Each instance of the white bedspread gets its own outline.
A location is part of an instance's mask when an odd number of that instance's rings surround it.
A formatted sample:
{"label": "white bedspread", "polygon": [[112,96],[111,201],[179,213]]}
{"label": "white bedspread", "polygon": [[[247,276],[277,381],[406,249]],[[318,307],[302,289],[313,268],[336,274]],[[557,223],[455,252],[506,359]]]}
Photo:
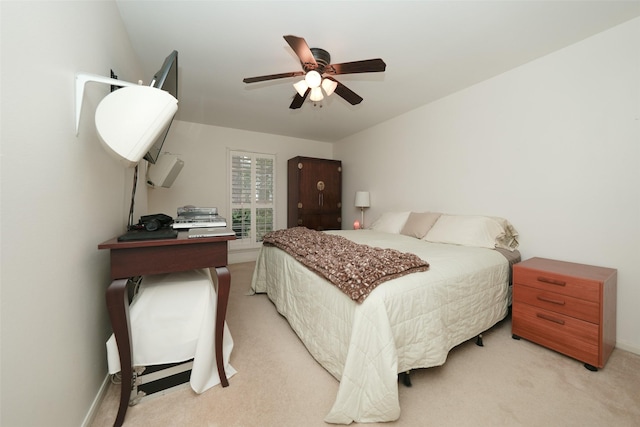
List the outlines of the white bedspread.
{"label": "white bedspread", "polygon": [[258,257],[251,287],[253,292],[266,293],[281,314],[285,316],[314,358],[341,383],[334,405],[324,420],[329,423],[380,422],[397,420],[400,415],[397,374],[411,369],[438,366],[444,363],[450,349],[488,329],[506,316],[508,303],[508,262],[499,252],[488,249],[426,242],[412,237],[366,230],[331,231],[357,242],[373,246],[393,248],[418,255],[430,264],[429,271],[410,274],[382,284],[375,289],[362,304],[354,302],[337,288],[300,264],[283,251],[274,247],[263,247]]}
{"label": "white bedspread", "polygon": [[[145,276],[135,297],[130,306],[130,314],[133,366],[147,366],[181,362],[193,359],[190,381],[191,388],[198,394],[220,383],[215,356],[214,339],[216,308],[217,299],[209,269],[203,269],[159,275]],[[228,362],[233,346],[233,340],[225,322],[223,341],[223,357],[226,377],[230,378],[237,372]],[[120,371],[120,365],[117,345],[113,334],[106,343],[109,373],[113,374]]]}

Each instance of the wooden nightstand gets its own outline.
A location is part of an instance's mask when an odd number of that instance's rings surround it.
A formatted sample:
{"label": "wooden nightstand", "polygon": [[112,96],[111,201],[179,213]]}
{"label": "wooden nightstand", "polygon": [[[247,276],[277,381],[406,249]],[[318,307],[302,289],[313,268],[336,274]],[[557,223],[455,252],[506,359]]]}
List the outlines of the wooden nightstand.
{"label": "wooden nightstand", "polygon": [[541,258],[532,258],[513,266],[512,334],[514,339],[523,338],[584,362],[587,369],[595,371],[599,368],[603,368],[615,345],[616,339],[616,300],[617,270],[613,269]]}

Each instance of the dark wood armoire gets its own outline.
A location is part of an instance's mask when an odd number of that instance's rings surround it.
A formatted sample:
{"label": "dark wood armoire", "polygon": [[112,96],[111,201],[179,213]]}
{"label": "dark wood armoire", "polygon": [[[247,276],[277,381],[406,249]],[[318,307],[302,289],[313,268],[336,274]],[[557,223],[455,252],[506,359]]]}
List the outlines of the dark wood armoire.
{"label": "dark wood armoire", "polygon": [[341,161],[298,156],[288,160],[288,227],[303,226],[311,229],[322,230],[341,229],[342,185],[342,170]]}

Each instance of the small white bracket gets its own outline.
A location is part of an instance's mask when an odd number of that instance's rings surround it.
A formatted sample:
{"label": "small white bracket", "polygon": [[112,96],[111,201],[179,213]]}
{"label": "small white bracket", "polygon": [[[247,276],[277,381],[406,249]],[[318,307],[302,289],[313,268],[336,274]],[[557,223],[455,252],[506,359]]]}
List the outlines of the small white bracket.
{"label": "small white bracket", "polygon": [[75,115],[76,120],[75,124],[76,136],[78,135],[79,129],[79,124],[82,107],[85,84],[90,81],[98,82],[116,86],[136,86],[142,83],[140,82],[137,84],[102,76],[88,73],[77,73],[76,76],[75,92],[76,97],[75,104]]}

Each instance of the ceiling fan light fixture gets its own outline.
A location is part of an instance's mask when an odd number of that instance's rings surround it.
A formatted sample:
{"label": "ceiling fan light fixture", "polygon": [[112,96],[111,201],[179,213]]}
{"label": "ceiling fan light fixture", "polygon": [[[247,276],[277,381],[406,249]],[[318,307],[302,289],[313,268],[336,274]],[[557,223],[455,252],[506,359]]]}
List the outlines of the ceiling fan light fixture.
{"label": "ceiling fan light fixture", "polygon": [[[284,38],[299,60],[303,71],[288,72],[252,77],[243,79],[243,83],[253,83],[304,75],[304,81],[293,83],[296,93],[289,107],[291,109],[300,109],[310,94],[312,102],[318,102],[335,92],[341,98],[353,106],[362,102],[363,98],[341,83],[334,79],[335,75],[363,73],[383,72],[387,69],[385,62],[379,58],[341,63],[331,63],[331,56],[326,50],[319,48],[310,48],[304,38],[286,34]],[[326,74],[328,78],[322,78]]]}
{"label": "ceiling fan light fixture", "polygon": [[310,100],[315,102],[323,100],[324,96],[323,96],[321,88],[319,86],[317,87],[313,87],[311,90],[310,96]]}
{"label": "ceiling fan light fixture", "polygon": [[305,78],[305,80],[308,86],[313,89],[314,88],[318,88],[320,85],[322,80],[321,76],[317,71],[313,70],[312,70],[308,72],[307,71]]}
{"label": "ceiling fan light fixture", "polygon": [[293,85],[297,92],[300,96],[304,97],[306,92],[309,87],[306,81],[303,79],[293,84]]}
{"label": "ceiling fan light fixture", "polygon": [[330,96],[335,90],[337,86],[337,82],[333,80],[325,78],[322,82],[322,87],[324,90],[327,96]]}

